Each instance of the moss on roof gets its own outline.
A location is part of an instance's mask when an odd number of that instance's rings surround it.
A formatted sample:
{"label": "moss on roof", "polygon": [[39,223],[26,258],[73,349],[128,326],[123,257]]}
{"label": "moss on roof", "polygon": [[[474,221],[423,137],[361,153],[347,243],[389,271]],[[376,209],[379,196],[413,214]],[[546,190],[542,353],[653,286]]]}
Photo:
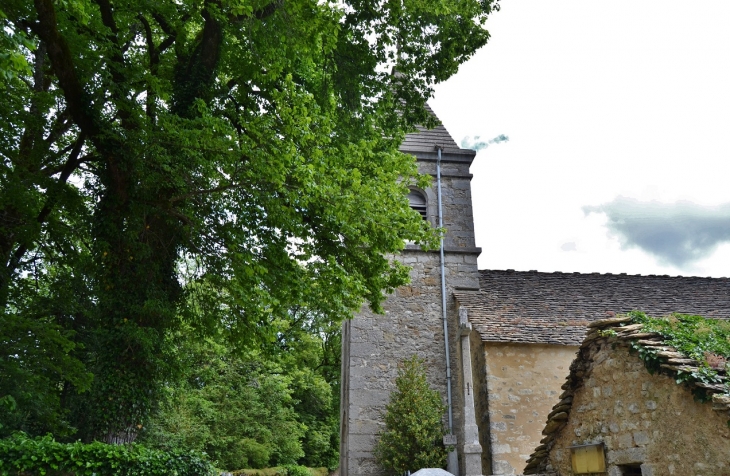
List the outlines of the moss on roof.
{"label": "moss on roof", "polygon": [[[698,361],[701,367],[708,370],[710,374],[717,375],[719,371],[725,371],[727,362],[730,357],[730,322],[725,320],[708,319],[698,315],[676,314],[660,318],[652,318],[641,312],[636,311],[629,313],[632,323],[642,324],[645,332],[655,332],[663,337],[663,344],[672,347],[688,358]],[[639,348],[638,342],[634,348]]]}

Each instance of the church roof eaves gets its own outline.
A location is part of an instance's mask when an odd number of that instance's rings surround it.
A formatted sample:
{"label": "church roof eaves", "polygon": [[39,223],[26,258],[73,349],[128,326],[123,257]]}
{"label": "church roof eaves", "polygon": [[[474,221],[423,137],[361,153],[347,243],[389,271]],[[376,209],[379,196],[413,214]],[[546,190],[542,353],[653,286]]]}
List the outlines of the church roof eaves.
{"label": "church roof eaves", "polygon": [[466,307],[470,321],[484,342],[580,345],[586,333],[586,324],[609,316],[638,309],[652,316],[664,316],[675,312],[702,315],[709,318],[730,319],[730,280],[726,278],[674,277],[649,275],[601,274],[522,272],[510,270],[481,270],[480,275],[480,291],[474,292],[455,291],[454,295],[460,305]]}
{"label": "church roof eaves", "polygon": [[[459,147],[442,123],[432,129],[428,129],[421,126],[417,126],[417,131],[412,133],[407,134],[399,149],[403,152],[413,153],[424,152],[435,152],[437,146],[441,146],[443,154],[475,155],[476,151],[469,149],[463,149]],[[432,109],[426,104],[425,109],[438,120],[438,118]]]}

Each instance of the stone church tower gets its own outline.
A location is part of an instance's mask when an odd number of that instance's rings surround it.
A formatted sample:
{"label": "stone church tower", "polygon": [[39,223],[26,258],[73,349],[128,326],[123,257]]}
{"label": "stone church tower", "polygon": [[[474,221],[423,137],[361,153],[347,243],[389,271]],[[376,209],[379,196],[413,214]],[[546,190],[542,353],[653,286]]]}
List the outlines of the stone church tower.
{"label": "stone church tower", "polygon": [[[475,246],[469,167],[475,157],[476,151],[460,149],[443,125],[431,130],[421,129],[407,136],[400,150],[415,156],[419,171],[433,176],[433,185],[425,190],[412,190],[409,196],[411,206],[436,228],[441,220],[446,231],[442,250],[423,251],[416,245],[408,245],[398,259],[412,268],[411,283],[396,290],[384,303],[385,314],[378,315],[365,308],[351,320],[344,324],[342,339],[341,450],[340,476],[378,475],[382,472],[375,462],[373,453],[378,434],[384,429],[382,421],[390,393],[393,389],[399,363],[415,355],[425,360],[430,385],[441,393],[445,404],[451,399],[451,411],[443,418],[453,429],[457,450],[450,455],[449,469],[453,474],[469,475],[482,474],[480,459],[464,458],[464,417],[466,397],[468,417],[470,404],[473,422],[472,391],[466,385],[471,385],[471,378],[465,379],[461,362],[459,317],[453,295],[455,291],[479,290],[477,258],[481,250]],[[467,454],[480,448],[474,436],[467,435]],[[438,170],[441,184],[441,217],[439,217]],[[449,337],[447,346],[444,337],[446,331]],[[465,368],[470,374],[470,365],[467,361]]]}

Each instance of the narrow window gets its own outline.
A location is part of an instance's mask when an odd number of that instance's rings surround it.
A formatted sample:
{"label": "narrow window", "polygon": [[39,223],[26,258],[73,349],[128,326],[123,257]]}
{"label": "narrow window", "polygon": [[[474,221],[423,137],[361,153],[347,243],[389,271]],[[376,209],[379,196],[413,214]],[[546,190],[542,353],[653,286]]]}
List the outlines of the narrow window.
{"label": "narrow window", "polygon": [[418,212],[424,220],[427,219],[427,204],[425,196],[419,191],[411,190],[408,195],[408,198],[411,208]]}

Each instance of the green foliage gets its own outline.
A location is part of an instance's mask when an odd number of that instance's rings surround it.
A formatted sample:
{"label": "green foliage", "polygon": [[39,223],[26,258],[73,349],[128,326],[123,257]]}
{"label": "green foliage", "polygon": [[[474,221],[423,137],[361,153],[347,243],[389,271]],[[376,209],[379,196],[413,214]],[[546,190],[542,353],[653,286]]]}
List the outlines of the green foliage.
{"label": "green foliage", "polygon": [[313,476],[309,469],[306,466],[292,465],[285,466],[286,472],[286,476]]}
{"label": "green foliage", "polygon": [[287,472],[286,468],[282,467],[271,467],[273,468],[250,469],[244,469],[236,470],[229,472],[234,476],[287,476]]}
{"label": "green foliage", "polygon": [[297,472],[303,476],[328,476],[330,471],[327,467],[309,468],[302,466],[293,465],[288,465],[284,467],[278,467],[258,469],[243,469],[230,472],[234,476],[291,476],[291,471]]}
{"label": "green foliage", "polygon": [[89,444],[77,443],[59,443],[49,436],[31,438],[19,432],[10,437],[0,440],[0,475],[23,474],[31,475],[60,474],[71,476],[125,476],[129,475],[140,476],[212,476],[217,474],[212,465],[199,454],[186,452],[174,452],[168,453],[149,449],[137,444],[127,445],[110,445],[97,442]]}
{"label": "green foliage", "polygon": [[203,343],[194,343],[180,348],[181,353],[185,352],[191,360],[189,370],[181,384],[168,389],[168,395],[162,402],[159,412],[149,423],[141,437],[143,442],[165,450],[183,449],[205,451],[218,467],[230,469],[259,468],[280,464],[294,464],[303,454],[300,440],[304,434],[304,428],[297,420],[293,407],[290,377],[282,375],[277,367],[248,358],[237,357],[220,344],[209,340]]}
{"label": "green foliage", "polygon": [[[188,325],[198,338],[223,334],[236,347],[270,347],[289,327],[296,307],[329,323],[339,323],[366,302],[377,312],[386,292],[408,281],[408,269],[389,258],[409,241],[435,245],[436,233],[407,206],[408,185],[426,186],[429,178],[418,175],[413,158],[397,151],[404,134],[429,119],[423,106],[435,83],[451,76],[490,37],[483,25],[496,0],[382,2],[378,1],[264,0],[118,0],[4,0],[0,12],[0,282],[0,396],[11,395],[18,408],[2,420],[3,430],[24,429],[35,435],[49,431],[85,441],[131,442],[165,397],[166,385],[185,372],[168,337]],[[304,424],[313,453],[321,455],[332,445],[330,423],[320,425]],[[246,458],[265,460],[265,450],[250,443]],[[306,377],[290,376],[302,389],[310,384]],[[332,453],[319,463],[332,465]],[[399,76],[389,74],[397,62]]]}
{"label": "green foliage", "polygon": [[[730,357],[730,323],[723,320],[709,319],[696,315],[676,314],[662,318],[653,318],[640,311],[633,311],[629,314],[632,318],[632,323],[640,323],[644,325],[644,330],[648,332],[656,332],[664,336],[665,344],[673,347],[686,356],[700,362],[700,366],[696,371],[686,372],[678,372],[676,380],[678,384],[686,382],[701,382],[715,384],[722,382],[717,370],[725,372],[726,368],[719,369],[709,363],[708,357],[718,356],[726,362]],[[659,360],[655,352],[634,342],[631,347],[639,352],[639,356],[646,362],[650,370],[658,370]],[[695,396],[701,400],[705,400],[708,395],[700,388]],[[730,393],[730,387],[726,385],[726,393]]]}
{"label": "green foliage", "polygon": [[409,470],[413,471],[431,467],[440,468],[445,466],[447,453],[443,443],[445,431],[442,419],[446,408],[438,392],[430,388],[427,382],[423,361],[414,356],[402,364],[395,382],[396,388],[391,394],[389,403],[386,407],[385,422],[385,430],[381,435],[376,447],[376,459],[388,474],[400,475]]}
{"label": "green foliage", "polygon": [[339,330],[318,328],[311,318],[304,327],[290,327],[270,349],[236,351],[228,346],[223,338],[208,338],[203,342],[190,338],[190,329],[176,334],[172,346],[176,351],[170,358],[181,360],[186,370],[179,381],[166,387],[166,394],[157,413],[145,427],[139,440],[150,446],[166,450],[205,451],[217,466],[225,469],[262,468],[272,465],[289,465],[319,463],[333,469],[338,465],[339,393],[336,389],[339,378]]}
{"label": "green foliage", "polygon": [[36,48],[28,36],[23,30],[19,31],[11,26],[11,25],[2,9],[0,9],[0,90],[4,89],[7,82],[14,80],[20,75],[32,75],[32,70],[27,59],[28,53]]}

